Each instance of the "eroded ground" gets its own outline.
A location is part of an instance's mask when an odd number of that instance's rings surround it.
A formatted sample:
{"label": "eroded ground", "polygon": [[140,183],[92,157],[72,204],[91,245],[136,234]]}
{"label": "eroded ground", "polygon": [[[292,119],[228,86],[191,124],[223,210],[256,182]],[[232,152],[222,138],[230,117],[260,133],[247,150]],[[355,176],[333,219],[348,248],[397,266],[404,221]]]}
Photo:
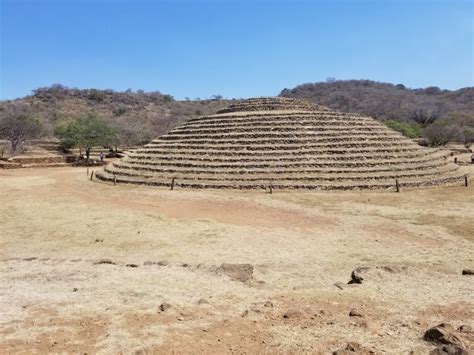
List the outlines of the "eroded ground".
{"label": "eroded ground", "polygon": [[[474,187],[431,188],[397,193],[368,192],[300,192],[267,194],[262,192],[174,191],[128,186],[114,186],[87,180],[85,169],[73,168],[48,169],[0,171],[0,353],[64,352],[97,353],[150,353],[155,352],[194,353],[331,352],[354,342],[378,353],[427,353],[435,347],[422,339],[425,329],[443,322],[474,327],[474,276],[461,276],[462,269],[474,267]],[[223,263],[247,263],[254,267],[253,279],[248,282],[235,281],[215,269]],[[360,285],[348,286],[351,271],[360,266],[369,266],[376,271]],[[159,310],[162,303],[170,303],[171,309]],[[362,316],[348,316],[352,309]],[[472,348],[471,338],[466,338],[467,346]],[[97,263],[106,258],[112,263]],[[389,271],[375,266],[390,266]]]}

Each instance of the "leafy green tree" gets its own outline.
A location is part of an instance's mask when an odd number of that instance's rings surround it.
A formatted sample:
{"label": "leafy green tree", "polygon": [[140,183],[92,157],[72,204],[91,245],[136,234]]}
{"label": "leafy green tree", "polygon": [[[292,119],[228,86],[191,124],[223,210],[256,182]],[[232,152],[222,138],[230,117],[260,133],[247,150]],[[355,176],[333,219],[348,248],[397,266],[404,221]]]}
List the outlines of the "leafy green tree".
{"label": "leafy green tree", "polygon": [[85,150],[87,162],[89,160],[91,148],[95,146],[111,147],[118,142],[117,130],[105,121],[98,118],[94,115],[87,115],[65,125],[59,126],[55,129],[55,134],[60,137],[63,145],[66,149],[77,147]]}
{"label": "leafy green tree", "polygon": [[405,136],[411,138],[415,138],[420,136],[421,134],[421,129],[420,125],[416,123],[406,122],[402,122],[394,120],[386,120],[388,121],[384,121],[385,125],[388,127],[401,133]]}

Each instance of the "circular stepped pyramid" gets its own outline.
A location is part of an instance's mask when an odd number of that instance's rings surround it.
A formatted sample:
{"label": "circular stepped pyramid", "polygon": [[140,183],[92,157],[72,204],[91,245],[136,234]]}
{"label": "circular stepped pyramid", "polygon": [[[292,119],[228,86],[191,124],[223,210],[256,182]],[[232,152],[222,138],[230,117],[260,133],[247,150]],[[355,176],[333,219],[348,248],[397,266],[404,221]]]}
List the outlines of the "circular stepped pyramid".
{"label": "circular stepped pyramid", "polygon": [[421,147],[374,119],[356,114],[341,113],[297,99],[279,98],[256,98],[242,101],[212,115],[192,119],[132,153],[128,157],[105,167],[105,171],[97,172],[98,179],[127,183],[161,186],[170,186],[174,178],[174,187],[193,188],[259,189],[271,186],[275,189],[377,189],[394,188],[395,180],[399,180],[400,186],[415,186],[445,184],[460,181],[465,177],[457,171],[458,166],[447,161],[445,152]]}

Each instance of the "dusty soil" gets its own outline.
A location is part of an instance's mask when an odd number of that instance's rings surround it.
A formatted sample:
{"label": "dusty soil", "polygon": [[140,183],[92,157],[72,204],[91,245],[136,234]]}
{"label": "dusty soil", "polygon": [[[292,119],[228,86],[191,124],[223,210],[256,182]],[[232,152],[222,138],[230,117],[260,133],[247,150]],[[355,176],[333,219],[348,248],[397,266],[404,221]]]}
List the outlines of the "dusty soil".
{"label": "dusty soil", "polygon": [[[271,195],[263,192],[176,191],[130,186],[116,186],[87,180],[85,169],[76,168],[0,171],[0,353],[268,353],[281,352],[330,353],[353,341],[377,353],[427,353],[435,347],[422,339],[425,330],[442,322],[474,326],[474,276],[461,276],[462,269],[474,267],[474,187],[440,187],[390,193],[382,192],[278,192]],[[253,280],[243,283],[216,271],[222,263],[246,263],[254,266]],[[366,265],[375,270],[361,285],[347,285],[352,269]],[[166,302],[173,306],[163,312],[159,306]],[[354,308],[362,317],[348,316]],[[465,338],[467,345],[473,349],[472,338]]]}

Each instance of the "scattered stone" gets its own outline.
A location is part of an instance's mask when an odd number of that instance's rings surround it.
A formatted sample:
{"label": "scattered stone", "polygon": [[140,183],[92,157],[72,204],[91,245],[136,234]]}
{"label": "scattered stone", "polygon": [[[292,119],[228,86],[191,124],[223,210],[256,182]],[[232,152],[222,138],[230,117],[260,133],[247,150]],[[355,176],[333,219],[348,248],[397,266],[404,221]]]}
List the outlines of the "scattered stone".
{"label": "scattered stone", "polygon": [[458,346],[450,345],[443,345],[436,348],[429,352],[429,355],[469,355],[469,353],[464,349]]}
{"label": "scattered stone", "polygon": [[345,348],[337,350],[332,353],[334,355],[354,355],[352,354],[366,355],[375,354],[375,352],[371,350],[368,350],[364,348],[359,344],[355,342],[348,342]]}
{"label": "scattered stone", "polygon": [[349,316],[354,317],[363,317],[363,315],[361,313],[354,309],[353,309],[349,312]]}
{"label": "scattered stone", "polygon": [[241,317],[248,317],[249,313],[249,310],[245,310],[242,314]]}
{"label": "scattered stone", "polygon": [[424,340],[438,344],[451,345],[459,347],[465,350],[465,346],[461,338],[450,324],[444,323],[438,325],[427,330],[424,335]]}
{"label": "scattered stone", "polygon": [[351,279],[347,284],[360,284],[367,279],[369,273],[375,276],[380,276],[379,271],[390,273],[399,273],[407,271],[407,267],[383,266],[377,266],[375,267],[359,267],[353,270],[351,274]]}
{"label": "scattered stone", "polygon": [[359,267],[352,271],[351,276],[351,280],[347,283],[350,284],[361,284],[364,279],[363,274],[368,273],[366,272],[370,270],[370,267]]}
{"label": "scattered stone", "polygon": [[292,310],[289,310],[283,314],[283,318],[288,319],[296,319],[303,318],[304,316],[303,312],[299,311],[301,310],[294,309],[290,309]]}
{"label": "scattered stone", "polygon": [[[183,263],[182,265],[181,263],[181,267],[187,268],[191,266],[191,265],[187,263]],[[163,266],[165,266],[164,264]]]}
{"label": "scattered stone", "polygon": [[161,304],[159,308],[161,312],[164,312],[173,307],[172,306],[172,305],[168,303],[165,302]]}
{"label": "scattered stone", "polygon": [[464,333],[468,333],[473,332],[472,327],[468,325],[461,325],[458,329],[458,331]]}
{"label": "scattered stone", "polygon": [[209,302],[205,299],[202,298],[198,300],[197,303],[198,305],[209,304]]}
{"label": "scattered stone", "polygon": [[82,259],[71,259],[70,262],[78,262],[82,261]]}
{"label": "scattered stone", "polygon": [[227,276],[233,280],[242,282],[246,283],[250,282],[253,278],[253,266],[250,264],[233,264],[223,263],[217,270],[217,272],[221,273]]}
{"label": "scattered stone", "polygon": [[462,271],[462,275],[474,275],[474,269],[465,269]]}
{"label": "scattered stone", "polygon": [[101,259],[94,261],[94,263],[92,264],[96,265],[105,264],[116,265],[116,263],[109,259]]}
{"label": "scattered stone", "polygon": [[267,301],[264,303],[264,307],[268,307],[273,308],[274,306],[274,305],[271,301]]}
{"label": "scattered stone", "polygon": [[101,243],[105,240],[103,239],[98,239],[98,238],[94,240],[93,243]]}
{"label": "scattered stone", "polygon": [[130,264],[126,264],[126,267],[136,268],[139,266],[137,264],[129,263]]}
{"label": "scattered stone", "polygon": [[156,263],[158,262],[150,261],[146,261],[142,264],[145,266],[150,266],[158,264]]}
{"label": "scattered stone", "polygon": [[338,289],[343,290],[345,285],[345,284],[341,282],[337,282],[332,285],[338,288]]}
{"label": "scattered stone", "polygon": [[23,259],[25,261],[32,261],[37,260],[37,257],[28,257]]}
{"label": "scattered stone", "polygon": [[78,288],[74,287],[72,290],[73,292],[77,292],[78,290]]}
{"label": "scattered stone", "polygon": [[[164,261],[160,261],[156,264],[159,266],[167,266],[168,264],[168,262]],[[181,265],[184,267],[188,267],[190,265],[186,264]]]}

